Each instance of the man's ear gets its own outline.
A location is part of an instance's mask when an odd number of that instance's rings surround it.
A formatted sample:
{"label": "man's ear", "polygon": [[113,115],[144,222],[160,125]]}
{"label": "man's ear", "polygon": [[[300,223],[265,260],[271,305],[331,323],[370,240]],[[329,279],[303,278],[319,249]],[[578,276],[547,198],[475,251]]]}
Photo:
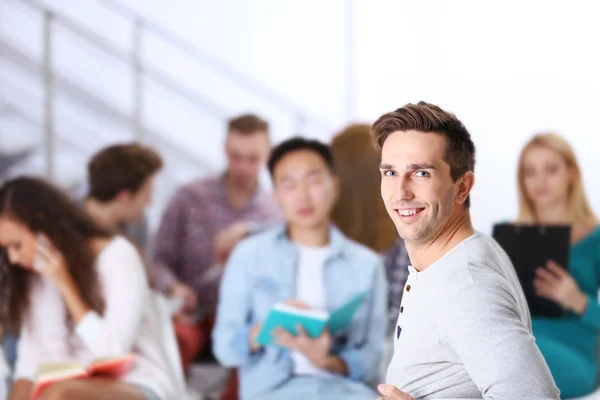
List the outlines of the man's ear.
{"label": "man's ear", "polygon": [[133,197],[133,195],[131,191],[127,190],[121,190],[117,195],[115,198],[115,201],[120,203],[125,202],[130,202]]}
{"label": "man's ear", "polygon": [[456,188],[455,201],[460,204],[464,204],[470,193],[474,185],[475,181],[474,173],[472,171],[468,171],[460,177],[459,177],[456,183]]}

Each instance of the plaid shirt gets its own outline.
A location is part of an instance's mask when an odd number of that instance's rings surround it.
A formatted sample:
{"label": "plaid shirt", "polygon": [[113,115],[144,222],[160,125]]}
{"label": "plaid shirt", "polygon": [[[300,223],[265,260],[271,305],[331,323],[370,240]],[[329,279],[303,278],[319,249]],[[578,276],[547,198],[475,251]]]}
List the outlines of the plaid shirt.
{"label": "plaid shirt", "polygon": [[155,238],[154,246],[153,271],[154,283],[158,290],[165,292],[178,282],[186,283],[194,289],[198,297],[199,313],[214,311],[218,300],[218,290],[220,278],[215,279],[214,239],[220,231],[239,221],[262,225],[282,221],[279,209],[271,197],[259,187],[253,198],[241,209],[232,208],[226,194],[224,175],[211,178],[197,181],[179,188],[168,204]]}
{"label": "plaid shirt", "polygon": [[410,263],[409,257],[402,239],[399,239],[395,245],[384,254],[384,262],[388,284],[388,318],[387,332],[390,336],[395,330],[405,285],[409,274],[408,267]]}

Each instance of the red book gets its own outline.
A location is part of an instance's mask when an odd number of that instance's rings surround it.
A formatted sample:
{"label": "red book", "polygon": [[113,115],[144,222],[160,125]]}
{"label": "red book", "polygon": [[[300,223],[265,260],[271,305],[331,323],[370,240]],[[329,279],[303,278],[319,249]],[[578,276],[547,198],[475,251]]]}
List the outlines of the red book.
{"label": "red book", "polygon": [[128,372],[132,367],[134,360],[134,355],[126,355],[118,357],[106,357],[94,359],[89,365],[85,366],[75,362],[71,362],[43,364],[39,367],[36,376],[36,380],[31,399],[34,400],[39,399],[44,390],[56,382],[74,379],[82,379],[99,376],[97,377],[119,378]]}

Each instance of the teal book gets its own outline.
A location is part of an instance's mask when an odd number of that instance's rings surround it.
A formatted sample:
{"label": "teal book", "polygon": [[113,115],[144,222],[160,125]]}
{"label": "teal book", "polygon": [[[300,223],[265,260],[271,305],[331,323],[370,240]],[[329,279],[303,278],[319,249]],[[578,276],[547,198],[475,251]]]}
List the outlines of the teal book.
{"label": "teal book", "polygon": [[269,313],[257,338],[257,343],[262,346],[275,345],[272,333],[276,328],[281,328],[295,335],[299,334],[298,333],[296,326],[300,325],[308,335],[314,338],[319,337],[325,328],[329,328],[330,333],[333,335],[344,328],[349,325],[356,311],[368,293],[361,293],[342,306],[330,312],[319,310],[305,310],[279,303],[274,306]]}

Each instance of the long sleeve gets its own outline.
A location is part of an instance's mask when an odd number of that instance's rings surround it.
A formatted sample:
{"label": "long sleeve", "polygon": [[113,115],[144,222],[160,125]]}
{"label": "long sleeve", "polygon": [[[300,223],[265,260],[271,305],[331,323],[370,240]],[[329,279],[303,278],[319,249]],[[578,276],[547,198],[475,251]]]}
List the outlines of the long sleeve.
{"label": "long sleeve", "polygon": [[186,213],[187,193],[180,189],[172,198],[166,208],[160,225],[153,243],[154,249],[153,266],[153,281],[159,291],[166,292],[180,280],[177,276],[176,272],[181,260],[181,243],[185,243],[186,237]]}
{"label": "long sleeve", "polygon": [[149,291],[143,263],[134,246],[123,238],[113,240],[100,254],[97,261],[97,266],[105,304],[103,317],[94,311],[89,311],[77,325],[75,331],[85,344],[90,352],[96,357],[107,356],[116,356],[131,352],[138,333],[144,310],[144,306],[149,300]]}
{"label": "long sleeve", "polygon": [[[587,293],[587,305],[584,313],[581,317],[581,321],[585,324],[591,328],[596,330],[600,330],[600,306],[597,292],[595,292],[591,295]],[[600,246],[597,245],[589,248],[592,250],[587,256],[594,261],[595,272],[595,276],[600,276]]]}
{"label": "long sleeve", "polygon": [[581,321],[588,326],[596,330],[600,330],[600,305],[597,297],[588,295],[587,298],[587,305],[585,311],[581,317]]}
{"label": "long sleeve", "polygon": [[14,380],[22,379],[26,379],[34,381],[36,372],[41,360],[38,356],[39,354],[39,345],[35,342],[33,328],[30,322],[26,322],[21,326],[17,350],[17,359],[15,365]]}
{"label": "long sleeve", "polygon": [[[352,336],[349,347],[341,351],[339,355],[347,364],[349,371],[349,377],[354,380],[360,381],[373,382],[379,377],[380,366],[383,349],[385,341],[385,334],[387,318],[387,287],[384,268],[382,262],[378,260],[374,268],[373,284],[368,299],[368,305],[369,309],[367,313],[368,320],[363,323],[366,324],[367,330],[366,337],[364,341],[352,343]],[[364,328],[361,322],[360,329]]]}
{"label": "long sleeve", "polygon": [[248,339],[248,335],[251,328],[251,282],[248,270],[248,265],[252,252],[252,239],[240,243],[233,251],[227,263],[220,288],[220,294],[215,325],[212,334],[214,355],[224,367],[234,367],[244,365],[259,355],[253,355],[250,350]]}
{"label": "long sleeve", "polygon": [[69,357],[68,348],[64,337],[68,332],[64,324],[66,316],[62,298],[54,283],[48,278],[41,276],[35,279],[30,289],[29,310],[19,329],[19,338],[17,346],[14,379],[26,379],[33,380],[41,363],[63,361]]}
{"label": "long sleeve", "polygon": [[498,285],[487,283],[471,283],[447,301],[445,311],[440,322],[440,330],[445,336],[443,341],[447,346],[447,350],[455,352],[463,363],[467,372],[482,394],[484,399],[523,399],[538,400],[559,399],[559,393],[549,370],[527,326],[519,317],[515,301],[507,291]]}

